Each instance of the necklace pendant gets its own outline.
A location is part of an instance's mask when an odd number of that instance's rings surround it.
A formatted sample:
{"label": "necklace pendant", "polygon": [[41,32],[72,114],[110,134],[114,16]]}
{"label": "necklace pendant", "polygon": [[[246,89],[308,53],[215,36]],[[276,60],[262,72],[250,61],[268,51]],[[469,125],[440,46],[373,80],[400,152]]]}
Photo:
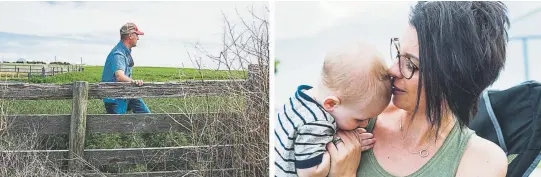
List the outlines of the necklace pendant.
{"label": "necklace pendant", "polygon": [[420,152],[419,150],[419,155],[423,158],[427,157],[429,154],[428,150],[421,150]]}

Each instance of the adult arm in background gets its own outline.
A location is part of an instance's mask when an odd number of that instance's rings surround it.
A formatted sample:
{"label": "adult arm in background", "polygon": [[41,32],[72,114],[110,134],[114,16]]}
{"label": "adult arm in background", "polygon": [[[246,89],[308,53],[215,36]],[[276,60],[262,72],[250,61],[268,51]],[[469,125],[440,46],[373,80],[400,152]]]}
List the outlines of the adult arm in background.
{"label": "adult arm in background", "polygon": [[330,154],[331,158],[331,168],[329,174],[330,177],[356,177],[358,167],[361,160],[361,152],[369,149],[373,147],[373,143],[375,143],[375,139],[373,139],[373,134],[366,132],[366,129],[360,128],[355,131],[338,131],[337,135],[342,138],[343,142],[337,143],[336,146],[331,143],[327,144],[327,149]]}

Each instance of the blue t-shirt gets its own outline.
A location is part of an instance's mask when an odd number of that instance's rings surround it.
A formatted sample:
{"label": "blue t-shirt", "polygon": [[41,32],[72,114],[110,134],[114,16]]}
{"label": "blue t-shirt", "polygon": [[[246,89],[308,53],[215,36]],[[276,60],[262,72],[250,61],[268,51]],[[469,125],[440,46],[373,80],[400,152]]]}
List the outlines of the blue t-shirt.
{"label": "blue t-shirt", "polygon": [[[103,70],[102,75],[101,82],[117,82],[116,76],[114,75],[115,71],[119,70],[123,70],[125,75],[131,78],[132,74],[133,60],[131,54],[131,50],[129,49],[120,41],[111,51],[107,57]],[[108,102],[117,103],[120,101],[125,101],[125,99],[117,99],[105,98],[103,102]]]}

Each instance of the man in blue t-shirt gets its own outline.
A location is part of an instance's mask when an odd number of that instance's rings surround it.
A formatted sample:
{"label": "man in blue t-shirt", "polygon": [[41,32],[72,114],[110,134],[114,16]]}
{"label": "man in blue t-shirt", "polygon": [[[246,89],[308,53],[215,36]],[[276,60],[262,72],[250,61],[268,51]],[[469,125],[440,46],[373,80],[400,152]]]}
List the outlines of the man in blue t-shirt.
{"label": "man in blue t-shirt", "polygon": [[[143,85],[143,80],[134,80],[131,78],[132,74],[132,68],[135,64],[131,55],[131,49],[136,46],[139,39],[139,35],[144,35],[144,33],[138,30],[137,26],[133,23],[126,23],[121,27],[120,32],[121,39],[115,47],[111,51],[107,57],[102,74],[101,82],[128,82],[133,83],[139,86]],[[150,113],[150,111],[141,98],[135,99],[121,99],[105,98],[104,101],[105,107],[108,114],[125,114],[130,110],[136,113]]]}

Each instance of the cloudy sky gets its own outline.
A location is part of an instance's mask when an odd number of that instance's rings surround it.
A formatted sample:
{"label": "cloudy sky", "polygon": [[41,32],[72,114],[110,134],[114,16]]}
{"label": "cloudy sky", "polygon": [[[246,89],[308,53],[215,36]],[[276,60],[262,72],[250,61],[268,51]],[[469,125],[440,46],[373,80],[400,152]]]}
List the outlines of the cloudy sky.
{"label": "cloudy sky", "polygon": [[[299,84],[313,84],[317,81],[319,70],[324,56],[327,51],[358,40],[363,40],[374,44],[383,54],[387,54],[389,50],[389,38],[401,36],[407,24],[409,9],[414,2],[363,2],[276,2],[275,8],[276,58],[280,60],[279,70],[275,77],[275,94],[276,104],[281,104],[293,93]],[[508,8],[509,16],[512,23],[509,31],[510,37],[518,37],[532,35],[541,35],[541,12],[541,2],[505,2]],[[491,89],[505,89],[525,81],[522,41],[518,40],[511,40],[508,44],[507,62],[504,70]],[[541,66],[541,61],[536,53],[541,46],[541,38],[528,41],[529,79],[541,81],[541,71],[533,66]]]}
{"label": "cloudy sky", "polygon": [[[195,52],[193,44],[198,43],[202,44],[204,48],[212,52],[219,50],[224,25],[222,12],[231,20],[233,25],[240,26],[241,22],[235,9],[238,9],[240,16],[249,20],[251,16],[248,10],[253,8],[255,13],[267,19],[269,15],[266,10],[267,2],[67,2],[0,2],[0,55],[0,59],[8,61],[14,61],[20,58],[49,62],[54,61],[56,56],[58,61],[74,62],[79,63],[82,56],[83,63],[91,65],[103,65],[107,55],[119,40],[119,29],[125,22],[134,22],[145,35],[141,36],[137,47],[133,49],[133,56],[138,66],[159,66],[194,67],[186,52]],[[212,68],[213,62],[207,62],[207,67]]]}

